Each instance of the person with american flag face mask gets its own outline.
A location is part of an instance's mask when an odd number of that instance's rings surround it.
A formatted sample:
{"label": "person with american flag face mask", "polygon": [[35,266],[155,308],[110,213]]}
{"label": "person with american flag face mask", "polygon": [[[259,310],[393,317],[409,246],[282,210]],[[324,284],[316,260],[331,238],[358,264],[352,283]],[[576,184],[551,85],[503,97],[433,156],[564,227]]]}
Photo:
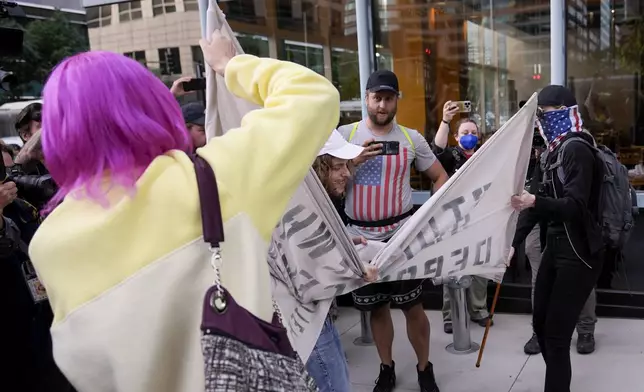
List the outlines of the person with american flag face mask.
{"label": "person with american flag face mask", "polygon": [[570,348],[572,335],[583,307],[596,284],[602,269],[604,246],[600,224],[600,189],[603,178],[603,164],[595,154],[592,136],[583,131],[583,124],[574,95],[565,86],[549,85],[538,94],[537,127],[547,146],[535,171],[535,176],[541,180],[537,188],[511,197],[511,206],[521,212],[513,244],[514,248],[524,241],[537,222],[547,222],[546,246],[543,252],[535,284],[533,318],[533,328],[546,365],[545,392],[570,392],[571,375]]}

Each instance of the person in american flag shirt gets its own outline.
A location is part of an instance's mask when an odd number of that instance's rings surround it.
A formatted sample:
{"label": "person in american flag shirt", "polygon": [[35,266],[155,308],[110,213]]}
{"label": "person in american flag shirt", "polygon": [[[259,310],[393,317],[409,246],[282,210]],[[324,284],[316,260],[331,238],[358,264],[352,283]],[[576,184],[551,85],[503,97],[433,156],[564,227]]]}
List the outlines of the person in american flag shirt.
{"label": "person in american flag shirt", "polygon": [[[447,174],[433,153],[427,141],[418,131],[401,126],[395,122],[399,92],[397,76],[392,71],[380,70],[371,75],[367,83],[366,102],[368,117],[358,123],[342,126],[338,130],[349,142],[365,147],[363,153],[352,162],[357,166],[354,178],[348,185],[345,208],[349,223],[348,230],[352,236],[362,236],[369,240],[388,241],[412,213],[410,174],[412,161],[416,169],[431,180],[434,192],[448,180]],[[433,372],[433,366],[429,360],[429,344],[430,328],[428,319],[422,307],[422,279],[396,282],[385,282],[370,284],[353,292],[354,303],[359,310],[371,312],[371,324],[373,336],[381,362],[380,371],[373,392],[388,392],[393,390],[396,383],[395,364],[392,357],[392,348],[394,332],[389,306],[392,301],[401,308],[406,318],[408,337],[418,358],[418,381],[421,392],[439,392]],[[381,155],[383,145],[379,141],[395,141],[399,143],[398,155]]]}

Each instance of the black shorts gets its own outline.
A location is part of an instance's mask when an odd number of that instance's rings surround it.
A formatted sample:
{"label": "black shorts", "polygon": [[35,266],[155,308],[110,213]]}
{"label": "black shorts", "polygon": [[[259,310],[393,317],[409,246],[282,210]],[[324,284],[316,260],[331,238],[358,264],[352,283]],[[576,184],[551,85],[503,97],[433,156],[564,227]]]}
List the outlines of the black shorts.
{"label": "black shorts", "polygon": [[356,308],[361,311],[370,311],[381,307],[392,302],[399,308],[403,310],[407,310],[416,305],[422,302],[422,296],[424,279],[418,279],[416,280],[410,280],[387,282],[373,283],[358,289],[352,292],[353,301]]}

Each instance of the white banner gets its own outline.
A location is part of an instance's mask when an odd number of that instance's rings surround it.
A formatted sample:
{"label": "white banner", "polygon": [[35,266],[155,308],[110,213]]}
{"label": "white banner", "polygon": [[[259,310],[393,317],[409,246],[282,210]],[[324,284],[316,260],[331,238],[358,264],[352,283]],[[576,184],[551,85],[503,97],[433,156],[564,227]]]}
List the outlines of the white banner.
{"label": "white banner", "polygon": [[[480,275],[499,281],[505,270],[518,215],[510,206],[510,196],[523,190],[531,148],[536,101],[535,93],[524,107],[487,141],[446,184],[405,223],[387,244],[369,242],[368,246],[356,250],[347,234],[335,209],[315,174],[311,171],[292,199],[274,233],[268,257],[273,283],[274,297],[280,307],[291,342],[305,362],[319,335],[333,297],[350,292],[365,284],[362,278],[362,261],[378,265],[382,281],[388,281],[469,275]],[[209,138],[239,126],[243,115],[256,107],[228,93],[223,80],[208,71],[206,124]],[[241,54],[241,49],[215,2],[210,0],[207,32],[219,28],[235,42]]]}

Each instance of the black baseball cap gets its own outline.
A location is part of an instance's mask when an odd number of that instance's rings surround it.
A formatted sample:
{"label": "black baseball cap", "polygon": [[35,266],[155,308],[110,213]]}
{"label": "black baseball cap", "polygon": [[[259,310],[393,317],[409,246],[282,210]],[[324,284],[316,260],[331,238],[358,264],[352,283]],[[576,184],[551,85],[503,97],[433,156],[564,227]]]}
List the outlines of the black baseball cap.
{"label": "black baseball cap", "polygon": [[576,106],[577,102],[575,97],[573,93],[567,88],[563,86],[557,85],[548,85],[541,90],[538,95],[538,106],[551,106],[555,107],[564,106],[569,107]]}
{"label": "black baseball cap", "polygon": [[369,92],[390,91],[399,94],[399,86],[397,77],[392,71],[386,70],[378,70],[371,74],[367,82],[366,88]]}
{"label": "black baseball cap", "polygon": [[203,104],[196,102],[184,104],[181,108],[185,123],[198,125],[205,126],[205,108]]}

